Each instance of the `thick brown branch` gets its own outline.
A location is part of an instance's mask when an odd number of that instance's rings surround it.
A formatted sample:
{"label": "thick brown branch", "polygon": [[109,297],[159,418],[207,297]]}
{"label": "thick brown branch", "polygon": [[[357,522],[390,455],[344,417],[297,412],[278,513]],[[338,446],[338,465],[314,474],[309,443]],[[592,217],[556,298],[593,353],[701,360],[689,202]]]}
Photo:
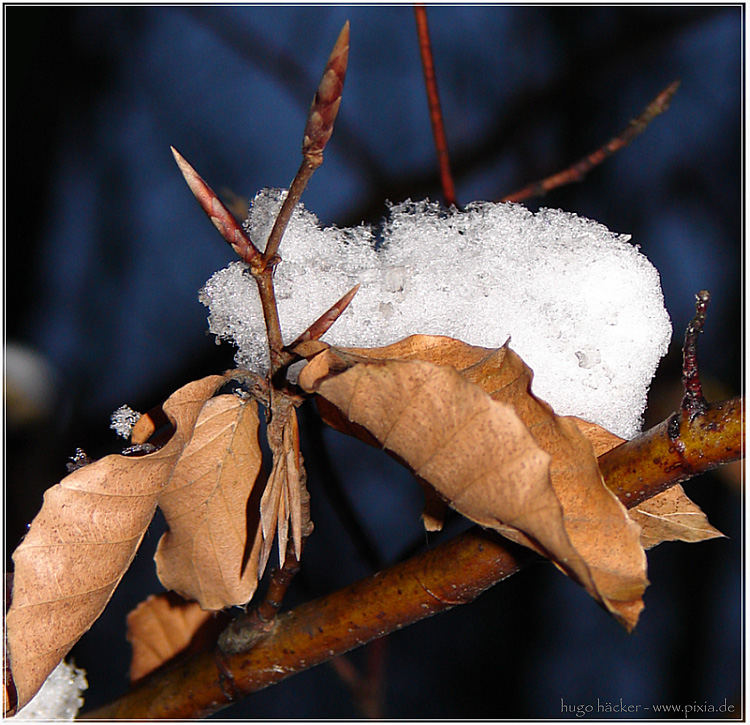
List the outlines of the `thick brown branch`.
{"label": "thick brown branch", "polygon": [[446,205],[451,206],[456,205],[455,189],[450,167],[447,143],[437,86],[433,56],[430,39],[426,9],[424,5],[416,4],[414,8],[421,58],[422,62],[431,123],[438,160],[441,183]]}
{"label": "thick brown branch", "polygon": [[[231,673],[235,688],[240,696],[256,691],[383,635],[453,606],[471,601],[484,590],[519,570],[522,564],[536,556],[525,550],[500,544],[501,539],[476,528],[454,540],[328,596],[300,606],[279,616],[271,633],[246,652],[225,657],[224,664]],[[84,715],[93,718],[176,718],[199,717],[213,712],[231,703],[222,684],[223,673],[217,668],[213,651],[195,657],[156,677],[147,678],[140,686],[111,705]]]}
{"label": "thick brown branch", "polygon": [[744,457],[744,399],[737,398],[709,406],[702,415],[692,416],[686,411],[680,410],[658,425],[634,439],[611,450],[599,458],[599,465],[607,484],[627,507],[632,507],[673,485],[725,463]]}
{"label": "thick brown branch", "polygon": [[518,202],[544,195],[551,190],[563,185],[581,181],[590,170],[601,163],[610,156],[627,145],[645,130],[648,125],[654,118],[668,109],[671,100],[679,85],[680,81],[674,81],[657,95],[648,105],[639,116],[631,120],[627,128],[604,145],[564,170],[546,178],[532,183],[515,192],[503,197],[500,201],[509,202]]}
{"label": "thick brown branch", "polygon": [[[270,633],[247,651],[222,658],[219,666],[214,652],[203,653],[149,679],[109,706],[85,714],[89,718],[174,718],[195,717],[219,710],[237,699],[384,635],[456,605],[467,603],[496,583],[517,572],[536,555],[503,541],[492,533],[476,528],[442,545],[330,595],[305,604],[278,617]],[[705,416],[670,424],[673,418],[603,456],[600,460],[607,483],[628,508],[676,483],[743,454],[744,401],[737,399],[711,406]],[[231,698],[222,685],[229,671],[234,681]]]}

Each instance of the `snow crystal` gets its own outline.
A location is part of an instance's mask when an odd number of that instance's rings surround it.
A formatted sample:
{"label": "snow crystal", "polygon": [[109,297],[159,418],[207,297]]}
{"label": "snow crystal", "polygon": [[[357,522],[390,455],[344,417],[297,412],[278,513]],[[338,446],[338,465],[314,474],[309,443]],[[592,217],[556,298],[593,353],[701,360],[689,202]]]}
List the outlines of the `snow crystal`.
{"label": "snow crystal", "polygon": [[[463,211],[442,209],[437,203],[408,201],[392,206],[380,231],[365,225],[348,229],[320,228],[316,216],[300,205],[296,208],[281,244],[282,261],[275,271],[276,294],[284,339],[289,342],[355,284],[362,284],[351,305],[323,339],[336,345],[381,346],[415,333],[447,335],[475,345],[498,347],[507,341],[534,371],[533,391],[562,415],[576,415],[595,422],[626,438],[639,432],[649,383],[671,337],[671,326],[664,304],[658,272],[625,235],[615,234],[599,223],[561,210],[543,209],[535,214],[519,204],[474,202]],[[236,364],[264,373],[269,359],[258,291],[243,262],[235,262],[212,275],[198,297],[210,309],[209,328],[217,337],[237,344]],[[265,189],[254,198],[245,228],[257,246],[263,247],[285,192]]]}
{"label": "snow crystal", "polygon": [[133,410],[127,405],[122,405],[112,413],[110,420],[110,428],[114,430],[121,437],[128,439],[135,424],[141,416],[141,413]]}
{"label": "snow crystal", "polygon": [[17,714],[13,719],[53,720],[51,719],[73,720],[84,701],[81,694],[88,686],[84,670],[62,661],[50,674],[37,693]]}

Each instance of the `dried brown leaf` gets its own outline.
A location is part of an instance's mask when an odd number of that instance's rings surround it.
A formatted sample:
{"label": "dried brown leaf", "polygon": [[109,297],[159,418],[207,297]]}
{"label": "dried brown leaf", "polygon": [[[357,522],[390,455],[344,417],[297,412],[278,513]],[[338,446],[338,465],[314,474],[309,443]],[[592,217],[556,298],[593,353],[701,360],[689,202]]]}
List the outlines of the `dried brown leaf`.
{"label": "dried brown leaf", "polygon": [[618,446],[625,442],[625,440],[596,424],[576,417],[570,417],[581,432],[589,441],[592,445],[594,452],[597,457]]}
{"label": "dried brown leaf", "polygon": [[709,523],[705,514],[685,493],[683,488],[678,484],[643,502],[629,511],[631,518],[641,526],[641,542],[644,548],[649,549],[662,542],[676,540],[693,543],[725,536]]}
{"label": "dried brown leaf", "polygon": [[169,592],[156,595],[151,595],[127,615],[127,638],[133,649],[130,668],[130,682],[138,680],[196,644],[197,639],[203,640],[208,639],[202,635],[211,635],[218,628],[210,626],[216,621],[213,614],[202,609],[197,602],[184,600],[176,594]]}
{"label": "dried brown leaf", "polygon": [[162,449],[141,457],[111,455],[76,470],[46,492],[42,508],[13,556],[15,565],[12,604],[7,616],[6,632],[19,709],[32,697],[52,670],[100,615],[132,559],[154,512],[158,494],[167,482],[182,451],[191,435],[199,410],[223,381],[222,376],[209,376],[180,388],[164,403],[163,408],[176,430]]}
{"label": "dried brown leaf", "polygon": [[[629,629],[633,627],[642,608],[642,595],[646,585],[645,556],[639,544],[639,531],[615,496],[604,486],[592,448],[572,419],[555,416],[550,407],[530,394],[531,372],[507,346],[496,350],[469,346],[449,338],[419,335],[376,350],[330,350],[315,357],[300,373],[300,385],[326,399],[325,415],[337,408],[336,426],[363,438],[362,430],[407,463],[417,475],[428,481],[460,513],[550,557],[561,569],[575,578]],[[493,428],[501,418],[515,423],[503,434]],[[421,460],[427,452],[431,455],[429,471]],[[496,406],[487,412],[488,401]]]}
{"label": "dried brown leaf", "polygon": [[[640,541],[644,549],[649,549],[665,541],[677,540],[689,543],[695,543],[724,535],[709,523],[705,514],[685,493],[683,488],[678,484],[667,489],[633,508],[628,508],[628,516],[641,527]],[[602,427],[574,417],[574,422],[592,444],[598,457],[625,441]]]}
{"label": "dried brown leaf", "polygon": [[574,418],[556,416],[550,406],[530,393],[533,374],[516,353],[504,346],[463,371],[463,375],[477,384],[493,398],[511,404],[532,433],[539,445],[553,456],[550,471],[551,481],[565,512],[565,527],[573,544],[587,563],[594,581],[594,595],[599,594],[606,608],[618,616],[628,629],[632,629],[643,606],[641,598],[646,586],[646,558],[640,543],[640,528],[632,522],[624,506],[605,485],[598,467],[592,446],[579,430]]}
{"label": "dried brown leaf", "polygon": [[243,400],[235,395],[221,395],[206,401],[196,421],[193,435],[176,466],[169,483],[160,494],[158,503],[164,514],[170,530],[161,537],[155,556],[158,577],[165,587],[199,603],[204,609],[213,610],[248,603],[256,588],[258,577],[257,562],[260,549],[260,531],[252,516],[248,517],[248,502],[261,469],[262,458],[258,436],[259,421],[256,402]]}

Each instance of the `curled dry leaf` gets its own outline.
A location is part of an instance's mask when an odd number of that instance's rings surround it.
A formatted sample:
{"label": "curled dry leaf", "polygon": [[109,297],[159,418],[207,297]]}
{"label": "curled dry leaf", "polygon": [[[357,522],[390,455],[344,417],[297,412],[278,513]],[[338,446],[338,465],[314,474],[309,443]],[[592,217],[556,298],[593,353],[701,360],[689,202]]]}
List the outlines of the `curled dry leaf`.
{"label": "curled dry leaf", "polygon": [[572,419],[556,416],[548,405],[530,394],[531,372],[508,346],[495,350],[473,347],[445,337],[414,336],[378,350],[328,350],[313,358],[300,374],[300,386],[328,401],[323,416],[335,407],[334,425],[366,439],[368,435],[405,462],[420,477],[427,481],[460,513],[546,555],[580,583],[630,630],[643,606],[641,598],[647,584],[645,555],[639,543],[639,528],[628,517],[624,507],[604,485],[592,448]]}
{"label": "curled dry leaf", "polygon": [[681,485],[678,484],[643,502],[629,511],[631,518],[641,526],[641,543],[645,549],[650,549],[662,542],[676,540],[693,543],[725,536],[721,532],[710,524],[702,510],[687,497]]}
{"label": "curled dry leaf", "polygon": [[158,503],[164,514],[169,528],[159,542],[155,556],[158,577],[164,586],[200,603],[204,609],[211,610],[248,603],[257,586],[261,537],[257,514],[257,496],[253,507],[248,502],[261,469],[262,457],[258,436],[258,404],[229,394],[216,396],[205,403],[198,416],[191,440],[185,448],[168,483],[161,492]]}
{"label": "curled dry leaf", "polygon": [[[708,522],[707,518],[700,508],[686,495],[682,486],[678,484],[669,488],[653,497],[628,510],[628,516],[641,527],[641,544],[645,549],[649,549],[665,541],[677,540],[692,543],[724,536]],[[594,423],[575,418],[575,423],[592,444],[597,457],[626,441]]]}
{"label": "curled dry leaf", "polygon": [[576,417],[572,417],[573,422],[575,423],[579,430],[590,442],[594,450],[595,455],[598,457],[617,446],[625,442],[625,440],[596,424]]}
{"label": "curled dry leaf", "polygon": [[215,638],[222,621],[210,612],[203,610],[197,602],[184,600],[176,594],[170,592],[150,596],[127,615],[127,638],[133,649],[130,668],[130,681],[135,682],[178,655],[209,641],[211,637]]}
{"label": "curled dry leaf", "polygon": [[157,496],[167,482],[182,451],[190,437],[200,409],[223,381],[222,376],[209,376],[180,388],[164,403],[163,408],[176,430],[164,448],[142,457],[108,456],[75,471],[45,493],[42,509],[33,521],[25,538],[13,554],[14,565],[13,601],[6,620],[6,632],[11,666],[20,708],[35,694],[47,676],[100,615],[132,559],[155,510]]}

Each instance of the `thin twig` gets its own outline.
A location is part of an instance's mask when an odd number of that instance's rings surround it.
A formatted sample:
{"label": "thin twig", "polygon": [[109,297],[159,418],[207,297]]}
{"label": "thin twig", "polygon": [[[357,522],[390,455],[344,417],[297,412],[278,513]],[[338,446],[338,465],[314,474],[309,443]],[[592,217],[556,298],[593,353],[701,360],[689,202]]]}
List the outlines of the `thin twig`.
{"label": "thin twig", "polygon": [[622,148],[626,146],[635,138],[642,133],[653,119],[668,109],[671,100],[680,84],[680,81],[674,81],[664,89],[653,99],[639,116],[629,122],[628,127],[600,148],[586,156],[566,169],[542,180],[534,182],[513,193],[503,197],[500,201],[509,202],[518,202],[544,195],[553,189],[566,184],[581,181],[590,170],[601,163],[607,158]]}
{"label": "thin twig", "polygon": [[304,133],[302,146],[303,160],[280,210],[268,239],[263,257],[263,263],[267,265],[275,258],[282,237],[293,211],[314,171],[322,164],[324,148],[332,133],[334,122],[340,106],[348,59],[349,43],[349,25],[348,20],[344,25],[330,55],[318,88],[311,105]]}
{"label": "thin twig", "polygon": [[367,660],[365,672],[361,674],[346,655],[342,655],[331,660],[330,664],[350,691],[354,702],[364,718],[376,720],[383,719],[382,695],[385,654],[387,646],[387,638],[377,638],[364,647]]}
{"label": "thin twig", "polygon": [[683,347],[683,359],[682,380],[684,388],[684,397],[680,408],[692,417],[705,411],[707,403],[703,395],[698,366],[696,350],[698,338],[704,327],[707,306],[710,299],[710,293],[706,290],[701,290],[696,295],[696,310],[695,315],[688,326],[685,335]]}
{"label": "thin twig", "polygon": [[264,637],[273,629],[276,617],[281,607],[283,600],[292,581],[300,568],[300,563],[295,553],[293,541],[289,541],[283,566],[272,570],[267,591],[262,602],[246,614],[242,614],[232,621],[220,635],[217,642],[218,647],[224,655],[233,654],[245,650]]}
{"label": "thin twig", "polygon": [[426,8],[421,4],[415,4],[414,9],[428,102],[429,112],[438,161],[440,174],[441,184],[446,205],[453,206],[457,205],[453,178],[451,172],[446,136],[439,98],[433,56],[430,39]]}
{"label": "thin twig", "polygon": [[269,347],[270,363],[269,377],[271,380],[283,364],[282,356],[283,342],[273,282],[273,267],[267,267],[260,272],[253,275],[257,285],[261,302]]}

